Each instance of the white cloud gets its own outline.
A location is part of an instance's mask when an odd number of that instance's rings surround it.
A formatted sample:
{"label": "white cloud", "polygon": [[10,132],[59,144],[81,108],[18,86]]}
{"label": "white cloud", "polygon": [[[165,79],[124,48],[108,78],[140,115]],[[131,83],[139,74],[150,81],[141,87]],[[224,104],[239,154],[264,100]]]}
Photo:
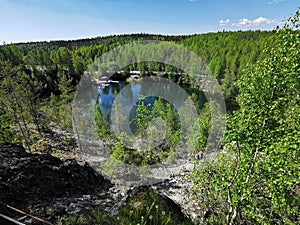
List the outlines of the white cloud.
{"label": "white cloud", "polygon": [[285,0],[271,0],[273,1],[269,1],[268,4],[277,4],[284,1]]}
{"label": "white cloud", "polygon": [[277,23],[276,20],[273,20],[262,17],[259,17],[253,20],[250,20],[246,18],[240,19],[238,23],[233,23],[232,26],[243,27],[241,26],[246,27],[255,27],[268,24],[275,24]]}
{"label": "white cloud", "polygon": [[224,20],[220,20],[219,23],[220,26],[225,26],[229,24],[230,22],[230,20],[228,19]]}

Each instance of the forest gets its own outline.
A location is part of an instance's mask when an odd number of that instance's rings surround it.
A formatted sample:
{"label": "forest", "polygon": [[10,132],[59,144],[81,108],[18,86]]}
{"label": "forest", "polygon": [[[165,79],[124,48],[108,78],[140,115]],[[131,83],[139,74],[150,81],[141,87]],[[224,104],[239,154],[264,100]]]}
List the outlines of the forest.
{"label": "forest", "polygon": [[[37,143],[47,133],[51,133],[54,126],[72,134],[72,104],[77,86],[83,75],[97,59],[114,48],[139,41],[165,41],[179,45],[197,54],[209,68],[221,87],[227,109],[225,135],[214,159],[207,161],[197,158],[195,164],[201,164],[201,168],[196,166],[189,177],[193,184],[193,192],[196,199],[201,203],[205,213],[204,224],[299,224],[300,188],[299,154],[300,142],[300,31],[300,10],[286,22],[283,27],[272,31],[243,31],[174,36],[143,34],[116,35],[79,40],[21,43],[0,45],[0,144],[10,143],[24,146],[28,153],[45,153]],[[162,144],[155,148],[148,148],[143,156],[135,149],[126,148],[123,140],[110,132],[110,122],[103,117],[99,105],[95,105],[95,121],[98,137],[105,140],[111,151],[111,156],[124,163],[139,166],[151,165],[161,161],[172,162],[175,149],[179,142],[180,128],[178,113],[172,105],[160,98],[152,99],[151,106],[145,103],[150,100],[144,95],[136,103],[135,116],[131,122],[137,136],[143,137],[149,135],[145,132],[149,121],[161,116],[167,127],[166,137]],[[126,66],[112,76],[113,80],[124,81],[129,77],[132,71],[138,71],[141,78],[152,76],[161,76],[185,87],[203,120],[197,121],[198,132],[189,138],[196,154],[205,153],[208,137],[211,130],[213,103],[207,102],[199,105],[199,96],[203,92],[188,78],[194,74],[192,69],[186,73],[174,66],[154,61],[141,61]],[[132,221],[125,220],[126,212],[124,208],[120,215],[124,224],[174,224],[164,216],[157,217],[155,222],[138,222],[133,215]],[[101,75],[106,76],[108,71],[114,71],[120,63],[118,57],[111,59],[114,63],[97,68]],[[91,216],[91,222],[71,218],[62,223],[69,224],[101,224],[103,218],[96,223]],[[77,144],[74,140],[64,144],[77,148]],[[132,44],[132,54],[139,50]],[[180,224],[189,224],[185,220]],[[57,153],[52,155],[61,158]],[[112,172],[110,167],[107,175]],[[157,194],[150,192],[152,197]],[[113,222],[116,218],[107,220]],[[196,224],[201,222],[192,221]]]}

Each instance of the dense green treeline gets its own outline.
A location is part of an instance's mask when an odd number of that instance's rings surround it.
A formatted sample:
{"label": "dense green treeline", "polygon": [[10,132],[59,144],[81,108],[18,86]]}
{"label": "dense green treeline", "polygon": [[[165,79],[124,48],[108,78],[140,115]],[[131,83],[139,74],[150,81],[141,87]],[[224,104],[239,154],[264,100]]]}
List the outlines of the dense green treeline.
{"label": "dense green treeline", "polygon": [[237,87],[235,84],[243,70],[248,65],[250,65],[266,57],[266,55],[263,50],[268,46],[268,47],[272,46],[276,38],[275,31],[268,32],[264,31],[249,31],[245,32],[239,31],[237,32],[226,32],[212,33],[192,36],[182,41],[183,45],[189,49],[197,53],[208,65],[222,86],[224,96],[227,98],[235,98],[237,94]]}
{"label": "dense green treeline", "polygon": [[[78,40],[74,41],[63,41],[41,42],[22,44],[16,44],[21,50],[22,62],[29,69],[33,70],[33,73],[46,88],[48,92],[53,92],[57,94],[58,85],[57,83],[59,74],[64,73],[72,80],[74,85],[76,85],[84,71],[98,58],[106,52],[120,45],[134,41],[145,40],[150,40],[171,41],[182,45],[198,54],[208,65],[213,72],[215,76],[223,85],[224,95],[228,98],[235,98],[237,93],[237,89],[235,84],[241,72],[248,64],[252,64],[257,61],[265,57],[263,50],[266,46],[270,46],[276,38],[275,32],[257,31],[224,32],[183,36],[168,36],[144,34],[138,34],[114,36],[99,38]],[[158,70],[164,72],[178,72],[178,70],[169,66],[164,66],[156,62],[147,62],[145,63],[136,63],[128,67],[127,70],[138,70],[143,73]],[[9,48],[10,44],[1,48]]]}
{"label": "dense green treeline", "polygon": [[124,43],[133,40],[150,40],[173,41],[179,41],[188,36],[189,35],[179,35],[175,36],[169,35],[160,35],[141,33],[136,33],[138,34],[133,34],[115,35],[83,39],[76,40],[58,41],[33,42],[25,43],[19,43],[15,45],[19,46],[27,54],[30,50],[39,48],[40,49],[45,50],[49,48],[56,50],[60,47],[73,48],[102,44],[110,45],[117,42]]}

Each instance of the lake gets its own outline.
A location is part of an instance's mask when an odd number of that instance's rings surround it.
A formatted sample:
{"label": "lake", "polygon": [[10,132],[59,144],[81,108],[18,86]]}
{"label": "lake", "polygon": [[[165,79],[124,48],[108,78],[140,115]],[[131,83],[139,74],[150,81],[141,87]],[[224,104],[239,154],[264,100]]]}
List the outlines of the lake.
{"label": "lake", "polygon": [[[173,91],[169,94],[165,94],[172,88],[170,84],[166,83],[159,86],[154,83],[148,83],[136,82],[132,83],[122,82],[117,83],[113,83],[107,86],[101,88],[97,85],[99,95],[97,99],[102,115],[105,120],[109,120],[109,113],[112,108],[116,95],[122,101],[123,105],[129,106],[133,106],[130,112],[130,118],[133,118],[135,114],[135,106],[140,96],[146,96],[145,105],[152,105],[158,96],[165,95],[169,95],[172,100],[171,104],[179,107],[184,105],[185,98],[180,91]],[[184,89],[188,94],[195,93],[198,97],[198,104],[201,109],[206,101],[206,99],[203,92],[190,89],[189,87],[184,87]]]}

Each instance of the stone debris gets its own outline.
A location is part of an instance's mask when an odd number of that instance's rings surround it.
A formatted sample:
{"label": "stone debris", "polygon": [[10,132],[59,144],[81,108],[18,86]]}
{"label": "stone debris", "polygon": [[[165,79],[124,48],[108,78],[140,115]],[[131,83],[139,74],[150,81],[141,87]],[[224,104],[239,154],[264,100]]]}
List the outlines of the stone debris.
{"label": "stone debris", "polygon": [[[75,142],[72,134],[57,128],[54,133],[46,135],[37,143],[47,143],[47,147],[44,152],[59,154],[64,160],[59,159],[49,154],[33,154],[27,153],[23,147],[10,144],[6,144],[0,145],[0,201],[18,207],[27,211],[31,211],[47,220],[54,221],[67,215],[80,214],[89,211],[94,208],[100,208],[112,215],[116,215],[121,207],[124,205],[129,197],[143,190],[151,188],[158,192],[161,196],[168,199],[180,207],[183,214],[187,217],[194,221],[200,221],[205,213],[205,208],[197,198],[193,195],[193,183],[189,179],[193,166],[192,162],[186,161],[179,162],[179,166],[169,167],[168,169],[158,168],[152,173],[152,177],[147,180],[142,184],[138,185],[130,180],[121,180],[113,179],[109,180],[101,175],[101,169],[93,168],[85,162],[86,158],[81,158],[76,146],[68,146],[68,143]],[[39,150],[43,152],[41,148]]]}
{"label": "stone debris", "polygon": [[81,208],[89,208],[96,204],[91,201],[92,196],[98,196],[99,193],[105,193],[113,186],[111,182],[98,173],[93,170],[87,163],[81,166],[74,159],[63,161],[48,154],[28,154],[22,146],[10,144],[2,144],[0,147],[0,201],[26,211],[32,211],[41,216],[54,216],[66,213],[74,213],[81,210]]}

